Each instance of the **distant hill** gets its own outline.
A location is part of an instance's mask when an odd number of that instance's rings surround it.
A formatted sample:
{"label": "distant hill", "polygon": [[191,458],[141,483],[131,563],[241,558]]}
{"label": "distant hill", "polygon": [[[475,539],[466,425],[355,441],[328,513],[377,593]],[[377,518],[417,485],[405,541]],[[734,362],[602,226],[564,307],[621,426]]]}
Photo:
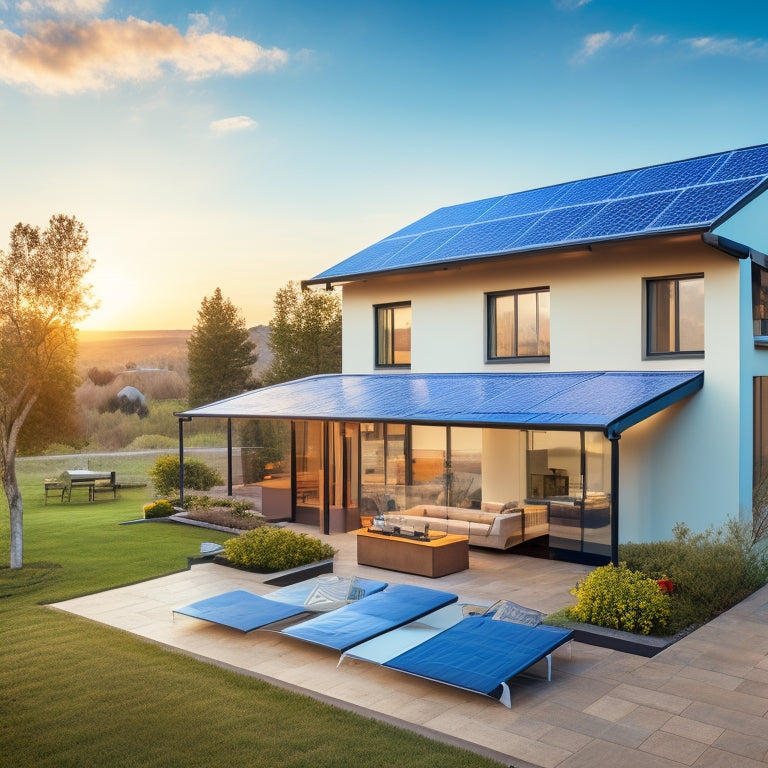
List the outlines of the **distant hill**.
{"label": "distant hill", "polygon": [[[186,379],[188,366],[186,341],[191,334],[191,330],[157,330],[153,331],[79,331],[79,344],[78,370],[83,377],[91,367],[119,371],[128,368],[158,368],[176,371]],[[259,358],[253,373],[257,378],[271,364],[273,357],[267,343],[269,338],[269,326],[260,325],[249,329],[250,338],[254,342]]]}

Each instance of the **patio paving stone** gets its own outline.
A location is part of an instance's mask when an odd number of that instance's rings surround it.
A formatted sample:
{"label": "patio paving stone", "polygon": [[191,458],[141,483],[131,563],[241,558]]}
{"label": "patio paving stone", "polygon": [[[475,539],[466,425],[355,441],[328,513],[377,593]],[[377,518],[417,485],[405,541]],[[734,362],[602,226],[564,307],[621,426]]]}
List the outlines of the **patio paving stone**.
{"label": "patio paving stone", "polygon": [[[57,604],[54,608],[133,633],[147,640],[368,716],[491,756],[506,766],[561,768],[656,768],[707,767],[758,768],[768,761],[768,586],[730,611],[650,659],[574,642],[554,653],[552,683],[545,680],[546,665],[538,664],[531,675],[517,677],[511,682],[512,710],[487,698],[349,658],[337,669],[338,655],[269,631],[244,633],[173,614],[173,609],[226,591],[244,589],[263,595],[272,590],[261,576],[205,562],[169,576]],[[524,557],[512,552],[470,549],[470,570],[434,580],[357,565],[355,536],[340,534],[322,538],[338,549],[333,570],[339,574],[428,587],[457,593],[461,602],[488,605],[505,598],[548,613],[574,603],[570,590],[590,569],[586,566]],[[303,525],[292,528],[317,535],[316,531]]]}

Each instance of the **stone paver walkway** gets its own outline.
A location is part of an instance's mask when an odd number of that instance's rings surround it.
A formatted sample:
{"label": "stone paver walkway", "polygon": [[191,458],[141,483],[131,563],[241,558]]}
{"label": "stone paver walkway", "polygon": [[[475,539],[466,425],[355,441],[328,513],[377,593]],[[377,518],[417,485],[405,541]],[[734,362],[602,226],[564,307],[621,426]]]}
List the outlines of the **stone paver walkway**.
{"label": "stone paver walkway", "polygon": [[[768,764],[768,586],[720,617],[650,659],[577,643],[554,652],[552,682],[546,682],[544,665],[512,681],[512,709],[486,698],[350,659],[337,668],[338,655],[270,632],[243,633],[172,614],[173,608],[232,589],[246,589],[263,594],[271,590],[262,577],[213,564],[201,564],[185,572],[57,604],[56,608],[98,621],[211,662],[224,665],[372,717],[391,722],[493,757],[506,765],[554,768],[664,768],[726,766],[730,768],[754,768]],[[470,570],[435,580],[356,565],[354,536],[323,537],[339,550],[334,568],[337,573],[426,586],[458,593],[461,602],[490,604],[503,597],[549,613],[573,602],[570,590],[588,567],[475,549],[470,552]]]}

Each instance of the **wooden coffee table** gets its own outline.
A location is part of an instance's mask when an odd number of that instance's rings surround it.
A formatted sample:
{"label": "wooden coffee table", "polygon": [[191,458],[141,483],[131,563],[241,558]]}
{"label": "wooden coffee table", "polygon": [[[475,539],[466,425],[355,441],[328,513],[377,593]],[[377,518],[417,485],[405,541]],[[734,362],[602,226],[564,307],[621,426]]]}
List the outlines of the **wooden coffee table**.
{"label": "wooden coffee table", "polygon": [[428,541],[374,533],[364,529],[353,532],[357,535],[357,564],[371,566],[434,578],[461,571],[469,567],[467,536],[448,534],[435,537]]}

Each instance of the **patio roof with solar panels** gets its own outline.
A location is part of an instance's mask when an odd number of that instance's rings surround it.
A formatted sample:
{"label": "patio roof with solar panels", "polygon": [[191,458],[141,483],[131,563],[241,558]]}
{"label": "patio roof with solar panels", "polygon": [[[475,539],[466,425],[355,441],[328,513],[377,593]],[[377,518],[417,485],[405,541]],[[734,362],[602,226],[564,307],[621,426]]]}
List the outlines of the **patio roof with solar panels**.
{"label": "patio roof with solar panels", "polygon": [[335,283],[386,274],[542,250],[559,249],[637,237],[709,231],[727,219],[768,187],[768,144],[577,181],[441,208],[306,281],[305,284]]}

